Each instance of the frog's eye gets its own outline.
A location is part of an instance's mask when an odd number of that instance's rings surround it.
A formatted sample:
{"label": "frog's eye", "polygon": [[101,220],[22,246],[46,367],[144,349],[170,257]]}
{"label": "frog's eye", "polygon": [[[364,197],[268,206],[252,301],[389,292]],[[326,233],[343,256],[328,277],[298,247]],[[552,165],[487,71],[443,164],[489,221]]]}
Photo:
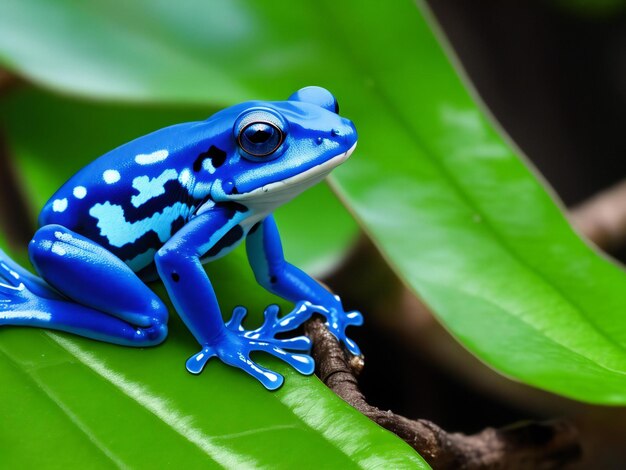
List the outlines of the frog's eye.
{"label": "frog's eye", "polygon": [[265,122],[253,122],[242,129],[239,135],[239,145],[245,152],[253,156],[259,157],[266,156],[275,152],[282,142],[283,138],[282,131],[272,124]]}
{"label": "frog's eye", "polygon": [[258,109],[253,110],[238,118],[235,128],[236,137],[239,145],[245,156],[258,157],[267,157],[273,154],[281,145],[285,138],[285,125],[283,120],[278,115],[268,110]]}

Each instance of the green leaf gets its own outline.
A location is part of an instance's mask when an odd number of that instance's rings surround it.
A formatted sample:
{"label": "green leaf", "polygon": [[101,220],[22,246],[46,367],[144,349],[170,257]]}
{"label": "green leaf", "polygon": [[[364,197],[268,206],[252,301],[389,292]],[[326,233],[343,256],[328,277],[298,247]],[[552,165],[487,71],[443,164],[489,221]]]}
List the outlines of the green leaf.
{"label": "green leaf", "polygon": [[[213,360],[199,378],[188,374],[183,362],[200,348],[174,312],[170,321],[170,336],[164,345],[148,349],[124,348],[66,335],[31,329],[4,328],[0,337],[0,380],[5,386],[0,401],[1,429],[0,440],[8,451],[0,453],[0,467],[29,466],[146,467],[150,466],[203,467],[210,464],[233,468],[266,466],[286,468],[307,464],[352,468],[359,466],[371,469],[381,463],[429,468],[410,447],[345,404],[314,377],[302,377],[277,361],[259,355],[259,361],[286,375],[286,385],[274,394],[241,372]],[[0,101],[1,112],[24,184],[35,207],[40,207],[50,194],[72,173],[99,154],[137,135],[174,122],[202,118],[206,110],[93,105],[73,102],[23,90]],[[244,252],[240,250],[208,268],[223,310],[227,315],[239,302],[250,308],[249,325],[259,325],[263,306],[281,300],[263,292],[253,279]],[[284,219],[285,225],[295,233],[301,228],[309,259],[316,253],[327,256],[326,250],[312,242],[312,236],[326,237],[323,230],[300,217]],[[325,221],[336,221],[345,242],[352,233],[353,223],[336,200],[330,199]],[[318,201],[293,201],[303,212],[330,198],[327,191],[312,191]],[[162,298],[168,298],[162,286],[158,291]],[[18,258],[24,265],[25,255]]]}
{"label": "green leaf", "polygon": [[356,155],[335,173],[339,189],[368,232],[404,280],[422,296],[448,328],[474,354],[502,372],[524,382],[580,400],[611,404],[626,404],[626,296],[624,272],[585,245],[571,230],[555,203],[487,119],[453,69],[423,15],[410,1],[381,5],[374,2],[299,2],[286,8],[282,2],[132,2],[92,2],[89,9],[65,2],[12,1],[0,5],[0,55],[4,63],[35,81],[66,92],[106,98],[160,102],[224,104],[251,98],[282,98],[303,85],[314,83],[330,88],[340,99],[342,113],[356,121],[361,138]]}
{"label": "green leaf", "polygon": [[[0,403],[2,453],[0,463],[3,468],[60,467],[162,467],[196,468],[221,465],[231,468],[290,468],[305,464],[346,468],[361,467],[372,468],[383,462],[400,467],[428,468],[413,450],[396,437],[375,425],[336,396],[314,377],[304,377],[272,360],[258,359],[264,364],[286,375],[286,384],[277,392],[271,393],[243,373],[215,361],[210,363],[201,376],[193,376],[184,369],[184,360],[199,348],[177,317],[172,317],[170,336],[165,344],[152,349],[132,349],[35,329],[5,328],[0,337],[0,377],[3,387]],[[255,314],[268,299],[248,293],[241,295],[241,289],[252,292],[254,283],[230,262],[215,266],[211,273],[215,279],[237,279],[217,289],[221,299],[244,298]]]}

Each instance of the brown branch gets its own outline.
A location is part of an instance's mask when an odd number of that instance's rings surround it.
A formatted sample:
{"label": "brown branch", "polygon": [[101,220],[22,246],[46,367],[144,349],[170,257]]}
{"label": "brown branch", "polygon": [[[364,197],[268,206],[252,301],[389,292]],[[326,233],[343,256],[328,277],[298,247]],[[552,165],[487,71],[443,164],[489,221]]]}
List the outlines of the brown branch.
{"label": "brown branch", "polygon": [[[12,161],[8,142],[2,128],[0,128],[0,229],[10,245],[25,247],[32,235],[33,229],[29,222],[32,218],[30,209],[25,196],[18,183],[17,174]],[[5,94],[15,86],[20,83],[20,79],[15,75],[3,69],[0,69],[0,95]]]}
{"label": "brown branch", "polygon": [[32,219],[31,214],[31,209],[22,190],[19,185],[16,171],[13,165],[8,143],[1,128],[0,129],[0,229],[6,237],[9,244],[15,247],[25,247],[30,239],[34,230],[30,223]]}
{"label": "brown branch", "polygon": [[313,354],[318,368],[317,373],[323,382],[349,404],[378,424],[396,434],[410,445],[436,469],[546,469],[557,468],[580,457],[581,452],[576,429],[569,423],[562,421],[535,423],[524,423],[500,429],[488,428],[475,435],[468,435],[447,432],[432,422],[423,419],[411,420],[390,411],[383,411],[367,403],[358,386],[356,374],[362,365],[361,361],[356,361],[357,366],[355,371],[355,361],[343,351],[335,338],[317,317],[305,324],[305,332],[313,341]]}
{"label": "brown branch", "polygon": [[17,76],[12,74],[6,70],[0,69],[0,93],[2,93],[19,83],[19,80]]}
{"label": "brown branch", "polygon": [[585,236],[600,248],[607,250],[614,250],[626,244],[626,181],[623,181],[595,195],[570,211],[570,219],[573,225]]}

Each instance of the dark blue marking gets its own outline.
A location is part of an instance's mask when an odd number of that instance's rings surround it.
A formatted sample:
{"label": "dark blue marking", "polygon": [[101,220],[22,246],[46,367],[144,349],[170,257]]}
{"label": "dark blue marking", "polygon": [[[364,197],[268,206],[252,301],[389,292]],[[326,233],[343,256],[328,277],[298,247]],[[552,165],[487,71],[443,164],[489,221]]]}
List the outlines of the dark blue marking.
{"label": "dark blue marking", "polygon": [[170,237],[174,235],[177,232],[186,224],[187,220],[182,215],[172,222],[171,228]]}
{"label": "dark blue marking", "polygon": [[108,241],[105,237],[101,237],[98,233],[99,238],[98,240],[94,240],[106,248],[122,260],[130,260],[139,254],[144,253],[150,249],[159,250],[164,244],[159,238],[155,231],[149,231],[134,242],[132,243],[128,243],[121,247],[114,247],[109,245]]}
{"label": "dark blue marking", "polygon": [[237,213],[244,213],[248,211],[248,209],[245,205],[232,201],[228,201],[224,202],[220,202],[216,204],[216,208],[221,208],[225,209],[227,215],[225,216],[229,219],[233,218]]}
{"label": "dark blue marking", "polygon": [[261,226],[261,222],[257,222],[257,223],[253,225],[251,229],[250,229],[248,233],[250,234],[250,235],[255,233],[259,228]]}
{"label": "dark blue marking", "polygon": [[[135,223],[162,211],[176,203],[182,202],[191,208],[196,207],[201,203],[202,199],[192,197],[188,189],[177,180],[170,180],[164,185],[165,193],[148,201],[137,208],[130,203],[130,195],[126,192],[117,193],[112,191],[107,196],[106,202],[122,207],[125,220],[130,223]],[[155,231],[150,230],[133,242],[125,244],[121,247],[112,246],[107,237],[101,235],[101,229],[97,226],[98,220],[90,215],[76,220],[76,224],[66,223],[68,228],[87,237],[108,250],[122,260],[130,260],[150,249],[158,250],[163,244]],[[171,223],[170,236],[172,236],[182,228],[188,221],[182,214]],[[86,202],[90,205],[105,202],[97,198],[91,198]]]}
{"label": "dark blue marking", "polygon": [[170,180],[164,186],[165,192],[161,195],[153,198],[138,207],[134,207],[130,202],[130,199],[127,194],[120,195],[120,197],[111,197],[107,199],[112,205],[118,204],[123,208],[125,220],[130,223],[133,223],[144,219],[158,212],[162,212],[165,207],[169,207],[177,202],[184,202],[188,207],[196,206],[201,200],[190,195],[187,188],[181,185],[178,180]]}
{"label": "dark blue marking", "polygon": [[139,278],[145,283],[148,283],[156,281],[160,279],[155,263],[151,263],[151,264],[142,269],[136,273]]}
{"label": "dark blue marking", "polygon": [[242,238],[244,233],[242,227],[239,225],[237,225],[231,229],[206,253],[205,257],[211,258],[215,256],[224,249],[233,245],[237,243]]}
{"label": "dark blue marking", "polygon": [[224,164],[227,155],[224,151],[218,148],[213,145],[211,145],[208,151],[199,154],[195,161],[194,160],[193,169],[195,172],[199,172],[202,168],[203,163],[205,159],[210,159],[213,167],[217,169]]}

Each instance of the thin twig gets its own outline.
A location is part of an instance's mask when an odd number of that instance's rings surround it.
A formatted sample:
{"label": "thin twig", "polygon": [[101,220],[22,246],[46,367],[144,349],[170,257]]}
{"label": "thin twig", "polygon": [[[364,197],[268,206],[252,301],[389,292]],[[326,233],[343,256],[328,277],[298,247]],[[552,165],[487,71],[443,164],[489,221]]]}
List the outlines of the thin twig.
{"label": "thin twig", "polygon": [[15,85],[19,83],[18,77],[3,69],[0,69],[0,93],[2,93]]}
{"label": "thin twig", "polygon": [[28,243],[33,232],[33,228],[30,223],[32,219],[31,215],[31,211],[24,194],[18,183],[17,174],[12,162],[9,146],[2,129],[0,127],[0,229],[6,237],[9,244],[14,247],[25,247]]}
{"label": "thin twig", "polygon": [[[2,128],[0,128],[0,228],[11,246],[18,247],[25,247],[32,235],[33,229],[29,223],[32,219],[30,209],[23,192],[19,186],[8,142]],[[20,83],[20,79],[15,75],[4,69],[0,69],[0,95],[4,94]]]}
{"label": "thin twig", "polygon": [[314,318],[305,324],[305,332],[313,341],[313,354],[318,368],[317,372],[323,382],[349,404],[378,424],[399,436],[410,445],[436,469],[546,469],[557,468],[580,457],[581,452],[576,429],[566,421],[557,421],[538,423],[524,423],[500,429],[488,428],[474,435],[447,432],[432,422],[420,419],[411,420],[390,411],[384,411],[368,404],[360,390],[351,361],[321,320]]}

